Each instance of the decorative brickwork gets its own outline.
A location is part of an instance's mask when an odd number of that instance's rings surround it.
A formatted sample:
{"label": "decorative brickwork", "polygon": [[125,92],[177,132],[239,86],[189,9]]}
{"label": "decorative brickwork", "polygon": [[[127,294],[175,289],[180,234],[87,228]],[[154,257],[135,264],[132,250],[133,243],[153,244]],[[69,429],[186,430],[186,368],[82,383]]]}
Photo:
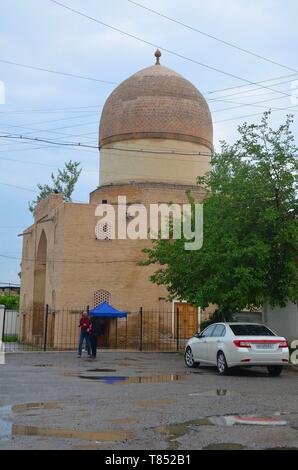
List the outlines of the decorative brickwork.
{"label": "decorative brickwork", "polygon": [[111,294],[107,291],[102,289],[95,292],[94,293],[94,307],[96,307],[104,302],[109,303],[111,302]]}
{"label": "decorative brickwork", "polygon": [[211,116],[207,102],[194,85],[177,73],[163,66],[152,66],[139,71],[120,84],[111,94],[105,104],[101,117],[99,143],[101,147],[112,142],[121,141],[129,139],[152,138],[167,138],[199,143],[211,149],[213,134]]}

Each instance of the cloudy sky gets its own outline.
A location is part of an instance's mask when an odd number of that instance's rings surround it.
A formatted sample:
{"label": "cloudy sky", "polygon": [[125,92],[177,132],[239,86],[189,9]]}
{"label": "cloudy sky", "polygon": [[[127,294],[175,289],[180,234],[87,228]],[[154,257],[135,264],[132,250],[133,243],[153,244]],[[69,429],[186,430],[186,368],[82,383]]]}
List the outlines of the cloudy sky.
{"label": "cloudy sky", "polygon": [[[6,85],[5,103],[0,105],[0,136],[23,135],[62,142],[81,142],[96,145],[101,108],[107,97],[117,84],[138,70],[154,63],[154,45],[158,45],[162,52],[161,64],[173,69],[194,83],[209,101],[214,123],[215,145],[222,139],[233,142],[237,135],[237,126],[245,120],[251,122],[257,121],[264,110],[272,108],[272,125],[278,125],[290,111],[296,116],[295,100],[291,99],[293,81],[298,78],[297,48],[298,40],[297,20],[298,5],[296,0],[203,0],[137,0],[142,5],[203,32],[270,60],[277,64],[262,59],[176,23],[136,5],[128,0],[60,0],[62,4],[99,20],[104,25],[68,10],[48,0],[0,0],[0,80]],[[22,239],[16,235],[33,222],[27,203],[34,198],[37,183],[48,183],[50,174],[70,159],[81,161],[83,171],[73,197],[77,201],[88,201],[89,192],[98,185],[99,159],[97,149],[67,148],[50,144],[1,137],[0,142],[0,282],[19,282],[18,276]],[[59,74],[13,65],[12,62],[64,73]],[[107,24],[139,38],[145,42],[110,28]],[[82,78],[71,77],[62,74],[73,74]],[[296,120],[293,131],[298,134]],[[262,86],[250,85],[262,81]]]}

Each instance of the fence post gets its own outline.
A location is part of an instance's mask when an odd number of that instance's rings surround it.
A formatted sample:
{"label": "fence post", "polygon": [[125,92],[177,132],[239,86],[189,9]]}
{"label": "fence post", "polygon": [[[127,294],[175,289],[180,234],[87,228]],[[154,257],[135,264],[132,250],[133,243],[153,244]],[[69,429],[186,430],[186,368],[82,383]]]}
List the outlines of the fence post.
{"label": "fence post", "polygon": [[47,347],[47,336],[48,324],[48,320],[49,308],[48,304],[46,304],[45,315],[45,322],[44,339],[44,345],[43,350],[46,351]]}
{"label": "fence post", "polygon": [[143,309],[144,308],[140,307],[140,351],[144,350],[143,349],[143,320],[142,322],[143,316]]}
{"label": "fence post", "polygon": [[176,350],[179,351],[179,308],[177,308],[176,317]]}
{"label": "fence post", "polygon": [[4,344],[5,333],[5,329],[6,317],[6,306],[4,306],[3,318],[2,331],[2,337],[1,339]]}
{"label": "fence post", "polygon": [[116,350],[118,346],[118,319],[116,316]]}
{"label": "fence post", "polygon": [[127,312],[126,319],[126,326],[125,341],[125,349],[127,349],[128,335],[128,314]]}

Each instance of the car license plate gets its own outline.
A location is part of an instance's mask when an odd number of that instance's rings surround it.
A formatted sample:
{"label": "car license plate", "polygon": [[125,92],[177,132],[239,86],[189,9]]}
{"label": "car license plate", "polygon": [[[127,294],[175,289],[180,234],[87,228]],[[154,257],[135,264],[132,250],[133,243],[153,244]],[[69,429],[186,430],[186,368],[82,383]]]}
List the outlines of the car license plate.
{"label": "car license plate", "polygon": [[256,348],[259,349],[274,349],[274,344],[268,343],[258,343],[260,344],[256,344]]}

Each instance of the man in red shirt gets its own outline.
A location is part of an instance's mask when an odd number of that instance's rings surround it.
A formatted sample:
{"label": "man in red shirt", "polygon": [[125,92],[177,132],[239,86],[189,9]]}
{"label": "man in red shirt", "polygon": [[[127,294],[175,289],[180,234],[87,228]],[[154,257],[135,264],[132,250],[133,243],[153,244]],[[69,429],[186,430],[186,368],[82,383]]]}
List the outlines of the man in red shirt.
{"label": "man in red shirt", "polygon": [[92,326],[90,321],[89,316],[87,311],[84,311],[80,320],[79,326],[81,330],[80,335],[78,350],[78,357],[81,357],[82,353],[82,348],[84,340],[85,340],[88,357],[91,357],[90,335],[90,334]]}

